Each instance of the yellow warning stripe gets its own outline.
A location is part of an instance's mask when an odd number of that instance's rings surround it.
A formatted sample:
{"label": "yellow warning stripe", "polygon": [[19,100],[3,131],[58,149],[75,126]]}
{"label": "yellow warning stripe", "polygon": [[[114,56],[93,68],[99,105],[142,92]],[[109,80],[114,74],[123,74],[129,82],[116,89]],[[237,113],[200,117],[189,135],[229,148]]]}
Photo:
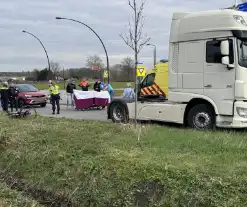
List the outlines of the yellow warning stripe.
{"label": "yellow warning stripe", "polygon": [[161,90],[154,84],[153,83],[152,88],[155,89],[156,94],[163,94],[159,91]]}
{"label": "yellow warning stripe", "polygon": [[141,94],[144,95],[153,95],[151,94],[155,95],[158,94],[162,95],[166,95],[165,94],[155,82],[154,83],[152,86],[146,87],[141,89]]}

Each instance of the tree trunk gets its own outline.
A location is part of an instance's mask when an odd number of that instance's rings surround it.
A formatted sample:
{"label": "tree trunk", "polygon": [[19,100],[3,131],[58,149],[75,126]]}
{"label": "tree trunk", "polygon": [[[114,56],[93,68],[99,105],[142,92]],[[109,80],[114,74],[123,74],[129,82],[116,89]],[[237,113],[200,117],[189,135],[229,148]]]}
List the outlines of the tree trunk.
{"label": "tree trunk", "polygon": [[134,31],[135,35],[134,41],[135,53],[135,73],[134,71],[135,77],[134,75],[135,81],[135,121],[134,125],[135,123],[135,129],[137,126],[137,102],[138,88],[137,73],[138,57],[138,47],[137,49],[138,45],[137,38],[138,29],[137,14],[136,2],[134,0],[134,7],[135,19],[134,17],[135,25],[135,33]]}

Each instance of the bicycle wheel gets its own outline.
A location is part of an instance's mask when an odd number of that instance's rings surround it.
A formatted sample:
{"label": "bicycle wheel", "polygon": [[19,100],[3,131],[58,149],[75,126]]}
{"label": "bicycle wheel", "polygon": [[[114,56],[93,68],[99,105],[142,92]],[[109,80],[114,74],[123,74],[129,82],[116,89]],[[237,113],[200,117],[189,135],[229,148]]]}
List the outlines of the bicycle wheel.
{"label": "bicycle wheel", "polygon": [[27,106],[23,106],[20,110],[20,117],[23,118],[35,119],[37,117],[37,113],[35,108],[33,106],[25,105]]}

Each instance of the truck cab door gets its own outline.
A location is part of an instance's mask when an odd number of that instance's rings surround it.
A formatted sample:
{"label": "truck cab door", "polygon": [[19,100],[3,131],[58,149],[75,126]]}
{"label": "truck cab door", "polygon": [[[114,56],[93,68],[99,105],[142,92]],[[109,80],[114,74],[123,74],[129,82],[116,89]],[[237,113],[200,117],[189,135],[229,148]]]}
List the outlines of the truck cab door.
{"label": "truck cab door", "polygon": [[[204,95],[211,99],[216,105],[220,114],[225,115],[233,115],[234,92],[235,74],[235,68],[230,69],[225,65],[222,64],[222,58],[220,46],[222,41],[227,39],[225,38],[223,39],[209,40],[205,41],[206,55],[204,66]],[[229,54],[230,64],[234,64],[234,39],[229,39]]]}

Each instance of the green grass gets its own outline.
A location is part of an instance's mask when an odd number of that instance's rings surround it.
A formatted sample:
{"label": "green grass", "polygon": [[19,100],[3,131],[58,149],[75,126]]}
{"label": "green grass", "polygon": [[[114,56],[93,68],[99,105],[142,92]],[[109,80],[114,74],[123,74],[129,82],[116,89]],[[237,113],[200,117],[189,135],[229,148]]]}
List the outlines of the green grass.
{"label": "green grass", "polygon": [[[126,83],[128,82],[112,82],[111,84],[114,89],[123,88],[125,88],[126,87]],[[35,84],[32,84],[36,87],[41,90],[47,90],[48,88],[48,84],[46,83],[39,83]],[[64,82],[60,82],[59,84],[58,82],[58,86],[61,88],[59,89],[64,89]],[[93,89],[93,83],[94,82],[90,83],[90,88]],[[76,83],[77,87],[79,85],[79,81],[77,81]],[[67,84],[68,83],[65,83],[65,88]]]}
{"label": "green grass", "polygon": [[35,201],[34,201],[31,199],[22,195],[22,193],[14,190],[12,190],[5,185],[7,184],[0,183],[0,206],[3,207],[12,207],[10,206],[17,207],[25,207],[23,206],[30,207],[28,206],[37,207],[42,207]]}
{"label": "green grass", "polygon": [[[139,206],[146,206],[140,202],[144,202],[150,206],[223,206],[247,206],[246,188],[247,184],[247,134],[239,132],[199,132],[191,130],[174,128],[152,125],[138,126],[138,133],[129,125],[118,125],[107,123],[62,119],[44,118],[40,117],[31,122],[27,120],[10,120],[4,116],[0,116],[1,129],[0,138],[0,171],[7,168],[10,173],[15,172],[25,182],[70,198],[73,203],[78,203],[82,206],[105,206],[138,206],[135,201],[139,202]],[[136,139],[140,134],[140,142]]]}

